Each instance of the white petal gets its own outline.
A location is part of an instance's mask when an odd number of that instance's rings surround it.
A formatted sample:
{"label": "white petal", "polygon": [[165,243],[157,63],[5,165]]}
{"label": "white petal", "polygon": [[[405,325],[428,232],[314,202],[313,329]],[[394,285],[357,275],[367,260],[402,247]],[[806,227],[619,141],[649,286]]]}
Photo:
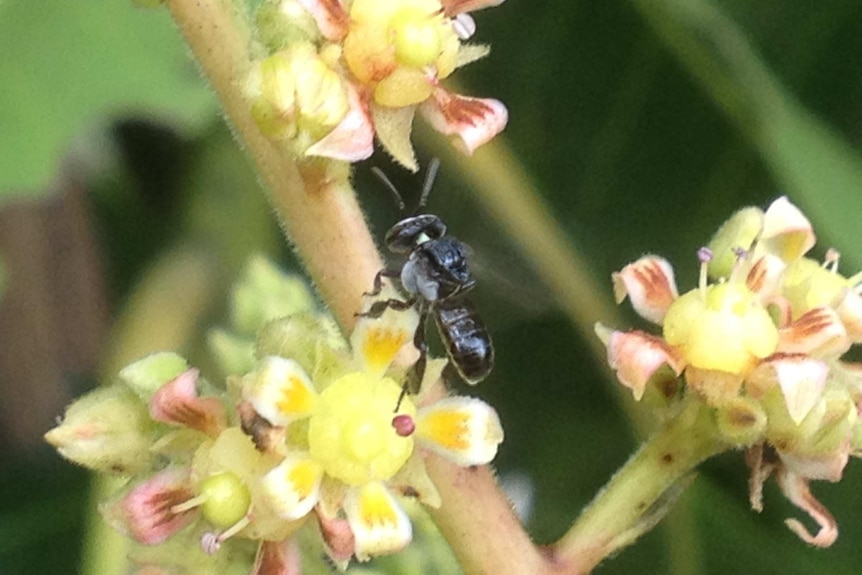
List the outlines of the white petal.
{"label": "white petal", "polygon": [[373,482],[351,490],[345,498],[344,509],[355,539],[355,556],[362,562],[373,556],[396,552],[404,548],[412,540],[412,526],[408,516],[384,485],[378,482]]}
{"label": "white petal", "polygon": [[277,466],[267,473],[261,480],[261,488],[267,502],[275,514],[285,519],[292,520],[298,519],[309,513],[319,500],[321,482],[323,475],[323,468],[306,454],[302,453],[292,453]]}
{"label": "white petal", "polygon": [[675,350],[668,345],[664,339],[644,332],[635,330],[628,332],[613,331],[607,337],[608,362],[610,367],[615,370],[619,381],[625,386],[631,389],[635,400],[639,401],[642,397],[647,385],[654,374],[665,365],[669,366],[677,376],[681,373],[685,366],[683,361]]}
{"label": "white petal", "polygon": [[661,324],[670,306],[678,296],[673,269],[670,263],[663,258],[653,255],[648,255],[626,266],[619,272],[612,274],[615,298],[619,304],[628,296],[636,312],[644,318],[656,324]]}
{"label": "white petal", "polygon": [[325,157],[348,162],[355,162],[366,159],[373,153],[373,145],[374,129],[368,109],[361,100],[356,90],[352,85],[347,84],[349,109],[347,114],[341,122],[327,135],[306,150],[305,155]]}
{"label": "white petal", "polygon": [[756,398],[762,397],[771,387],[777,384],[781,389],[789,415],[796,425],[801,423],[821,398],[830,369],[824,362],[802,354],[787,355],[779,354],[764,361],[750,374],[746,383],[746,390]]}
{"label": "white petal", "polygon": [[779,330],[779,341],[776,351],[782,353],[799,353],[808,354],[822,358],[838,358],[850,348],[851,343],[844,325],[836,312],[828,307],[818,307],[811,310],[801,316],[788,326]]}
{"label": "white petal", "polygon": [[496,456],[498,445],[502,442],[504,435],[497,413],[491,406],[477,399],[462,397],[448,397],[418,411],[416,418],[416,439],[421,442],[422,446],[443,456],[459,465],[466,466],[486,464]]}
{"label": "white petal", "polygon": [[812,248],[816,242],[816,237],[810,223],[801,211],[789,201],[786,196],[782,196],[773,202],[765,212],[760,242],[767,251],[779,256],[787,263],[800,257]]}
{"label": "white petal", "polygon": [[508,111],[499,100],[474,98],[457,95],[437,87],[429,98],[420,107],[420,111],[425,119],[431,124],[434,129],[446,135],[453,135],[458,138],[452,143],[460,150],[469,156],[479,147],[504,130],[508,120]]}
{"label": "white petal", "polygon": [[260,363],[258,369],[243,378],[243,396],[253,407],[258,414],[274,425],[285,426],[294,420],[306,417],[313,411],[317,397],[312,383],[298,362],[276,356],[266,356]]}
{"label": "white petal", "polygon": [[[382,375],[387,369],[401,349],[405,346],[412,346],[419,319],[417,314],[413,309],[399,310],[389,308],[379,318],[361,317],[357,322],[351,335],[351,346],[356,360],[364,371]],[[403,300],[403,296],[390,287],[387,286],[377,298],[368,300],[364,309],[367,310],[374,302],[392,298]]]}

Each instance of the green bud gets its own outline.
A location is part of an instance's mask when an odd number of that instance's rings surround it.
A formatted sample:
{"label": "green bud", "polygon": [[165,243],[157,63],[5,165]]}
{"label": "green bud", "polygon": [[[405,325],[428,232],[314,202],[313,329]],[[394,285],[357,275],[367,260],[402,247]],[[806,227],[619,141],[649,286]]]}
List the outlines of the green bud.
{"label": "green bud", "polygon": [[767,414],[757,401],[747,397],[736,397],[721,405],[716,412],[716,421],[720,434],[729,442],[740,447],[752,445],[762,440],[767,427]]}
{"label": "green bud", "polygon": [[188,363],[183,357],[171,352],[160,352],[148,356],[129,365],[122,369],[119,374],[120,381],[134,391],[145,402],[149,402],[153,394],[163,385],[189,369]]}
{"label": "green bud", "polygon": [[299,313],[271,321],[259,332],[256,347],[256,354],[259,359],[268,356],[277,356],[295,360],[309,373],[313,371],[316,361],[317,341],[326,334],[319,318],[311,313]]}
{"label": "green bud", "polygon": [[285,274],[262,255],[251,258],[238,285],[234,289],[231,312],[233,326],[241,333],[250,335],[254,334],[268,322],[274,319],[309,310],[315,307],[314,298],[304,281],[298,276]]}
{"label": "green bud", "polygon": [[270,52],[276,52],[292,44],[303,41],[317,42],[320,38],[320,34],[314,19],[308,11],[296,0],[267,0],[258,9],[256,16],[257,29],[259,38]]}
{"label": "green bud", "polygon": [[110,472],[132,475],[150,468],[153,458],[150,448],[153,438],[152,431],[154,425],[150,418],[146,404],[131,390],[123,386],[116,385],[98,389],[80,398],[68,407],[63,420],[59,425],[45,434],[46,441],[57,449],[62,456],[80,465],[97,471]]}
{"label": "green bud", "polygon": [[207,336],[207,342],[214,358],[223,374],[243,374],[253,369],[255,362],[255,346],[253,340],[235,335],[222,329],[212,329]]}
{"label": "green bud", "polygon": [[251,502],[251,496],[249,490],[236,474],[225,472],[207,477],[199,486],[199,494],[205,498],[200,509],[205,519],[215,526],[221,528],[230,527],[242,519],[248,512]]}
{"label": "green bud", "polygon": [[728,219],[719,229],[710,241],[707,247],[712,251],[713,257],[708,265],[709,275],[714,278],[729,277],[737,259],[735,248],[749,249],[760,233],[764,222],[764,212],[757,207],[748,207],[740,210]]}

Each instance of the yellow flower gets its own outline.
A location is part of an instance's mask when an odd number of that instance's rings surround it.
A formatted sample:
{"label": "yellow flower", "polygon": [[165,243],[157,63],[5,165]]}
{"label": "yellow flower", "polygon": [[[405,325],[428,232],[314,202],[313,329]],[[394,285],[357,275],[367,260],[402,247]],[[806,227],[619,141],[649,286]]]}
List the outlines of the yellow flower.
{"label": "yellow flower", "polygon": [[[403,371],[390,366],[398,352],[412,341],[418,319],[414,313],[389,310],[379,319],[361,318],[351,337],[351,353],[332,345],[332,339],[319,334],[313,359],[303,351],[304,363],[278,355],[268,355],[260,360],[257,370],[243,377],[243,398],[272,426],[284,428],[285,442],[276,448],[283,458],[260,481],[272,509],[283,518],[295,521],[316,507],[323,522],[337,521],[339,510],[343,510],[355,543],[350,551],[360,560],[402,549],[413,537],[408,517],[396,500],[395,493],[411,493],[428,505],[439,506],[439,497],[426,475],[416,447],[432,450],[462,465],[479,465],[491,461],[503,436],[497,415],[491,407],[475,399],[451,397],[426,407],[417,407],[412,396],[401,397]],[[305,350],[316,334],[307,330],[294,337],[287,318],[283,330],[270,330],[272,337],[280,342],[279,354],[290,354],[293,348]],[[425,382],[438,378],[444,362],[430,361]]]}

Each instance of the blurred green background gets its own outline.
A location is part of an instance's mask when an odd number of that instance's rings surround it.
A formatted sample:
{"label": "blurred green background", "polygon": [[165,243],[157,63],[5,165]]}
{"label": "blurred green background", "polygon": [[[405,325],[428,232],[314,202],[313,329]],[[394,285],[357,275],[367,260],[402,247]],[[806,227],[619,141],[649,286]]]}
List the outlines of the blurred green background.
{"label": "blurred green background", "polygon": [[[548,543],[560,536],[597,490],[626,459],[646,430],[631,423],[632,403],[619,394],[589,334],[588,314],[610,309],[610,273],[649,251],[673,260],[681,290],[690,288],[698,272],[694,252],[738,206],[761,205],[784,193],[807,212],[819,234],[818,256],[830,245],[842,252],[842,269],[849,275],[860,268],[862,237],[862,3],[855,0],[555,0],[544,2],[512,1],[476,14],[478,41],[492,44],[492,56],[455,74],[465,92],[506,102],[511,123],[493,150],[471,162],[450,157],[439,139],[420,130],[420,159],[441,155],[444,166],[429,205],[473,248],[480,281],[474,297],[495,338],[499,366],[476,392],[498,408],[508,435],[496,462],[503,478],[517,478],[532,503],[527,525],[537,542]],[[109,376],[131,355],[167,348],[180,350],[205,369],[204,330],[224,319],[228,288],[249,255],[263,251],[287,268],[297,270],[250,169],[163,10],[143,10],[121,0],[76,2],[7,0],[0,3],[0,404],[0,574],[78,573],[89,501],[87,474],[62,461],[40,441],[69,400]],[[841,535],[831,550],[810,549],[782,525],[786,516],[806,519],[769,483],[762,515],[748,509],[747,472],[740,452],[712,460],[661,527],[597,569],[600,574],[857,573],[862,562],[862,463],[851,461],[840,484],[815,483],[814,492],[838,519]],[[565,255],[577,274],[550,279],[549,263],[536,265],[535,241],[493,196],[499,178],[545,204],[551,218],[537,221],[543,230],[564,230]],[[379,238],[398,213],[368,169],[380,165],[402,190],[417,190],[420,178],[398,169],[381,153],[356,168],[355,183]],[[623,308],[603,320],[615,325],[643,325]],[[517,160],[488,164],[494,153]]]}

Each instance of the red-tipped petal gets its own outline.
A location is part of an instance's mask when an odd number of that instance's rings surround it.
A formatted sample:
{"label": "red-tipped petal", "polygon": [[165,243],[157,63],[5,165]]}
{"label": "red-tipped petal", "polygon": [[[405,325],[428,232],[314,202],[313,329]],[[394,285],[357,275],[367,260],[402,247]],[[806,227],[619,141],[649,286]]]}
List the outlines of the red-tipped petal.
{"label": "red-tipped petal", "polygon": [[843,323],[836,312],[827,307],[819,307],[811,310],[798,318],[788,326],[779,330],[779,341],[776,351],[783,353],[803,353],[825,358],[838,358],[850,348],[851,343]]}
{"label": "red-tipped petal", "polygon": [[488,142],[505,128],[508,120],[508,111],[499,100],[474,98],[457,95],[440,88],[436,88],[429,99],[420,106],[420,112],[433,128],[446,135],[458,137],[453,143],[464,153],[470,155],[481,145]]}
{"label": "red-tipped petal", "polygon": [[259,547],[251,575],[301,575],[302,571],[301,558],[301,550],[293,539],[288,539],[284,541],[263,541]]}
{"label": "red-tipped petal", "polygon": [[626,266],[620,271],[612,275],[615,296],[618,304],[629,297],[636,312],[647,320],[657,324],[661,324],[668,309],[678,295],[673,269],[669,262],[663,258],[649,254]]}
{"label": "red-tipped petal", "polygon": [[349,15],[345,10],[340,0],[298,0],[300,4],[312,15],[322,35],[328,40],[336,42],[343,39],[347,35],[349,28]]}
{"label": "red-tipped petal", "polygon": [[322,512],[317,514],[319,528],[329,556],[336,562],[344,562],[349,560],[353,556],[355,548],[355,541],[354,536],[347,519],[341,518],[327,518]]}
{"label": "red-tipped petal", "polygon": [[684,362],[673,349],[663,339],[641,331],[621,332],[617,331],[611,334],[607,344],[609,365],[617,372],[617,377],[622,384],[631,389],[635,400],[641,400],[647,384],[658,369],[665,365],[669,366],[678,376],[684,368]]}
{"label": "red-tipped petal", "polygon": [[444,12],[447,16],[452,17],[458,14],[470,12],[485,8],[498,6],[506,0],[441,0]]}
{"label": "red-tipped petal", "polygon": [[192,522],[197,514],[193,509],[175,512],[175,506],[185,503],[194,497],[188,469],[170,468],[159,473],[131,489],[118,503],[106,505],[100,508],[108,523],[144,545],[157,545],[165,541]]}
{"label": "red-tipped petal", "polygon": [[201,431],[213,437],[217,436],[226,426],[227,422],[225,408],[219,399],[210,397],[201,399],[197,394],[196,385],[199,373],[197,369],[191,369],[181,374],[158,389],[151,399],[149,408],[152,419],[165,423],[183,426]]}

